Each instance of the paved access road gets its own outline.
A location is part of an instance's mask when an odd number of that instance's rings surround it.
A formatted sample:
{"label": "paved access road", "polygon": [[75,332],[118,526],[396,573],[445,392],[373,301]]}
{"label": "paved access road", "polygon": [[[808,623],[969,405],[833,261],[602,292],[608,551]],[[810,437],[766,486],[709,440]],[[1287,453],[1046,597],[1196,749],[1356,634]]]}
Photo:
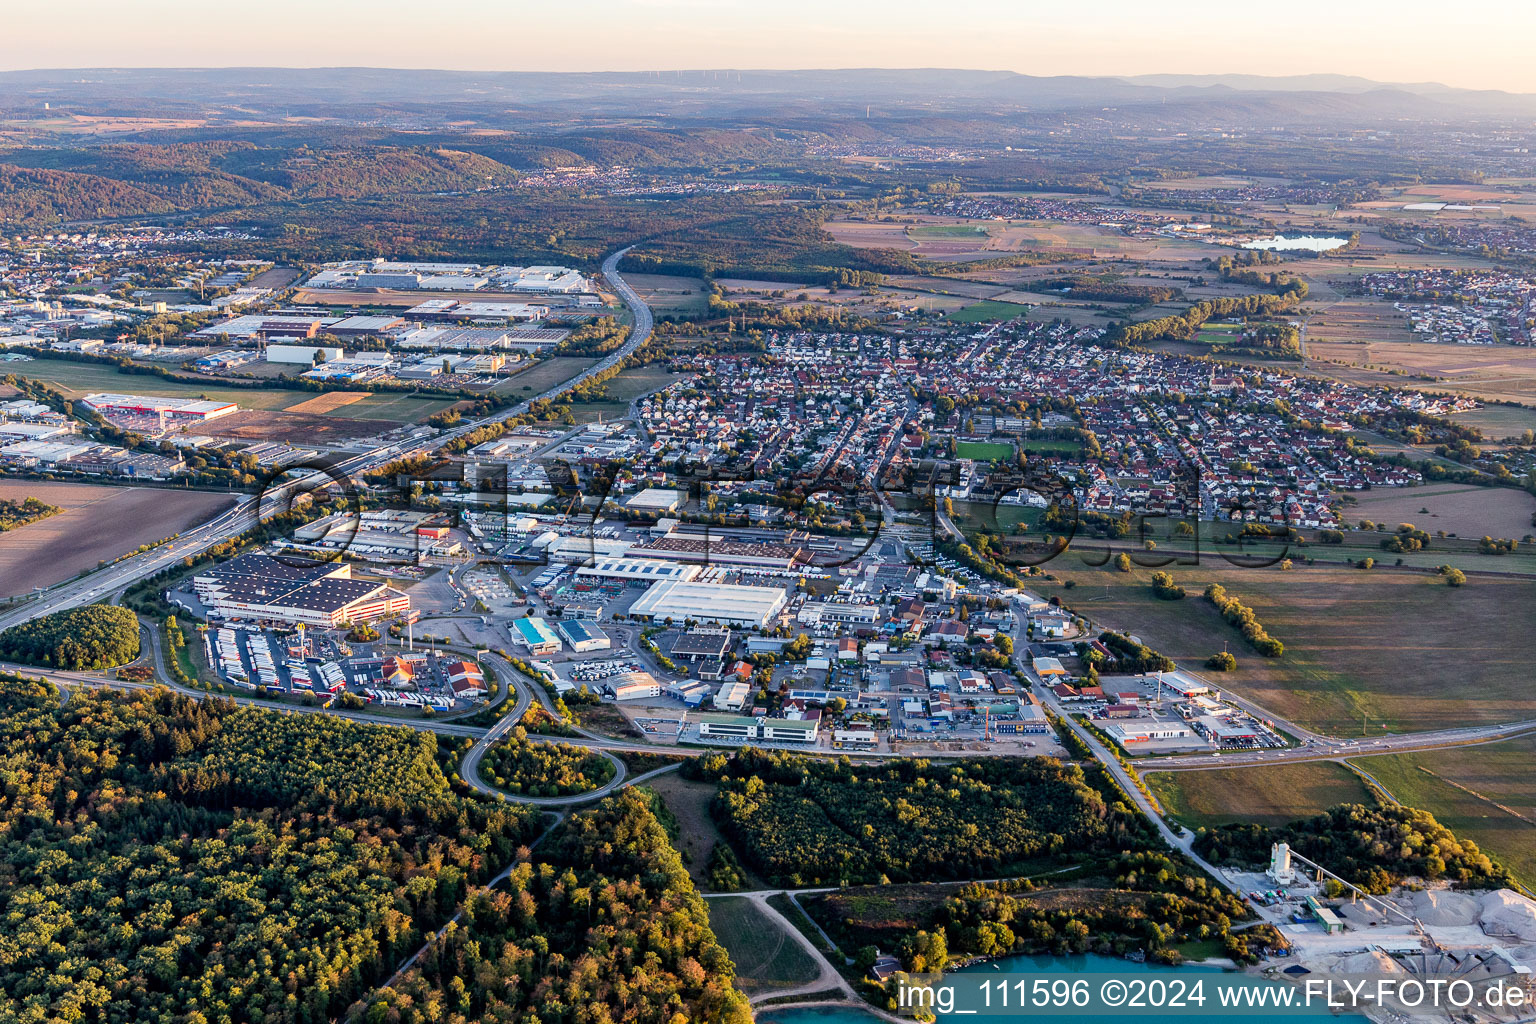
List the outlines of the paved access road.
{"label": "paved access road", "polygon": [[1503,724],[1390,735],[1377,739],[1348,740],[1324,737],[1299,747],[1282,749],[1226,751],[1201,754],[1138,759],[1138,768],[1144,772],[1210,770],[1247,765],[1264,765],[1364,757],[1418,750],[1429,750],[1494,742],[1536,731],[1536,719]]}
{"label": "paved access road", "polygon": [[245,496],[232,508],[197,527],[186,531],[176,540],[44,591],[38,598],[0,615],[0,630],[43,615],[83,605],[118,593],[140,580],[243,533],[263,518],[286,511],[294,496],[329,485],[339,478],[357,479],[369,471],[440,448],[444,443],[490,424],[525,413],[535,401],[552,399],[621,362],[649,339],[655,326],[651,310],[620,275],[616,266],[632,246],[614,252],[602,263],[602,272],[631,313],[634,323],[623,345],[575,377],[517,405],[476,420],[464,422],[450,430],[387,444],[337,462],[328,472],[314,472],[275,482],[260,496]]}

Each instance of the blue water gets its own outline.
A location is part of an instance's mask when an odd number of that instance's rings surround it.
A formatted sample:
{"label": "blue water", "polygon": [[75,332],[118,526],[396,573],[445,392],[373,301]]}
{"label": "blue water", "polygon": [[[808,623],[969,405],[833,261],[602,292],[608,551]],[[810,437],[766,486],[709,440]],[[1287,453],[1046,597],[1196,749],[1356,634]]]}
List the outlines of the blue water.
{"label": "blue water", "polygon": [[[996,969],[985,962],[955,973],[961,974],[1044,973],[1080,974],[1086,972],[1111,973],[1124,977],[1151,972],[1189,976],[1196,973],[1222,974],[1222,968],[1190,964],[1176,967],[1137,963],[1096,954],[1064,957],[1038,956],[1017,956],[996,960]],[[1025,1020],[1050,1024],[1127,1024],[1135,1014],[1166,1022],[1178,1018],[1174,1016],[1155,1017],[1148,1011],[1110,1015],[1060,1015],[1016,1010],[1013,1014],[980,1015],[938,1014],[938,1024],[1013,1024]],[[801,1008],[775,1011],[770,1007],[757,1011],[758,1024],[882,1024],[880,1017],[849,1007]],[[1273,1011],[1250,1011],[1245,1014],[1212,1014],[1189,1018],[1203,1021],[1252,1023],[1257,1017],[1273,1015]],[[1364,1015],[1340,1014],[1331,1018],[1344,1024],[1370,1024]],[[1317,1011],[1315,1016],[1323,1016],[1326,1011]]]}

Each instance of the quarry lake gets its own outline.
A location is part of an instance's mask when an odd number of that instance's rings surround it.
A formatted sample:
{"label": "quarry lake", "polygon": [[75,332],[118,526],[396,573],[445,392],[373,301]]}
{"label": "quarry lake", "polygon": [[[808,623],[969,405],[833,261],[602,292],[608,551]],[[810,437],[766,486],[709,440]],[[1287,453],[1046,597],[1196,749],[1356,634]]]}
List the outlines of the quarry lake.
{"label": "quarry lake", "polygon": [[1272,237],[1255,239],[1245,243],[1240,247],[1250,250],[1281,251],[1301,251],[1324,252],[1340,248],[1348,244],[1349,239],[1332,236],[1296,235],[1278,234]]}

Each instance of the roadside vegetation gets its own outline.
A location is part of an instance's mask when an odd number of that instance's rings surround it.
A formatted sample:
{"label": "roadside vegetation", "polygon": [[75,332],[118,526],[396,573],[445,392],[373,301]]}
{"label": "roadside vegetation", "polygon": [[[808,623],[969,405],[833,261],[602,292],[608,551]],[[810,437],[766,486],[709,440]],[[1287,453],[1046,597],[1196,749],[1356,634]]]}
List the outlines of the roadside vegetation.
{"label": "roadside vegetation", "polygon": [[616,768],[607,757],[586,748],[563,743],[536,743],[529,741],[519,726],[518,734],[489,748],[481,761],[482,774],[493,785],[510,793],[541,797],[570,796],[600,788],[613,778]]}

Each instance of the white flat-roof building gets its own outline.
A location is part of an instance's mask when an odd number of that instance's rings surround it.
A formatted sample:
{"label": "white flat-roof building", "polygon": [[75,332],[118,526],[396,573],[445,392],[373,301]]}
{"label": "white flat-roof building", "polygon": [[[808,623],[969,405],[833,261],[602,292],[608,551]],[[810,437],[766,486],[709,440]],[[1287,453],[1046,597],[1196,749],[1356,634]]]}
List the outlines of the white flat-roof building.
{"label": "white flat-roof building", "polygon": [[627,507],[638,511],[659,512],[675,512],[682,504],[685,498],[684,492],[678,489],[649,487],[634,495],[625,503]]}
{"label": "white flat-roof building", "polygon": [[558,624],[557,630],[574,652],[580,653],[611,648],[611,641],[605,632],[593,623],[574,620],[565,620]]}
{"label": "white flat-roof building", "polygon": [[576,575],[581,576],[642,582],[683,581],[693,581],[702,571],[700,566],[655,559],[620,558],[616,559],[602,559],[576,570]]}
{"label": "white flat-roof building", "polygon": [[670,581],[656,583],[630,607],[630,614],[653,619],[688,620],[764,628],[777,617],[787,603],[787,595],[782,588],[718,584],[689,581]]}
{"label": "white flat-roof building", "polygon": [[621,701],[659,697],[661,693],[661,686],[658,680],[648,672],[642,671],[619,673],[604,682],[604,686],[616,701]]}
{"label": "white flat-roof building", "polygon": [[750,683],[743,681],[733,681],[722,686],[715,696],[714,701],[715,706],[728,711],[734,711],[743,709],[751,698],[751,688]]}
{"label": "white flat-roof building", "polygon": [[1094,720],[1093,724],[1100,728],[1122,745],[1155,740],[1196,739],[1195,733],[1190,726],[1181,722],[1147,719],[1132,719],[1120,721]]}

